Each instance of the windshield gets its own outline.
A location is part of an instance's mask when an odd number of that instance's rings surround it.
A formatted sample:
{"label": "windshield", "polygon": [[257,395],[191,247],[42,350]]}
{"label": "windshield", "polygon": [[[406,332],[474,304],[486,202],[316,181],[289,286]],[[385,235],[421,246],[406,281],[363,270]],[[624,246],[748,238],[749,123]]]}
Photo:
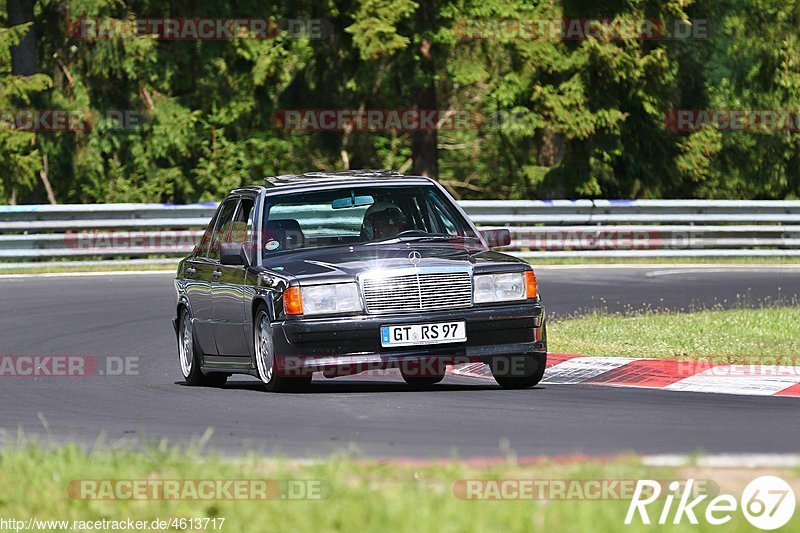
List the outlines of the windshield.
{"label": "windshield", "polygon": [[478,237],[445,195],[434,186],[380,186],[345,188],[271,196],[266,201],[264,220],[263,256],[268,256],[291,250],[341,245],[367,244],[397,240],[470,240],[480,242]]}

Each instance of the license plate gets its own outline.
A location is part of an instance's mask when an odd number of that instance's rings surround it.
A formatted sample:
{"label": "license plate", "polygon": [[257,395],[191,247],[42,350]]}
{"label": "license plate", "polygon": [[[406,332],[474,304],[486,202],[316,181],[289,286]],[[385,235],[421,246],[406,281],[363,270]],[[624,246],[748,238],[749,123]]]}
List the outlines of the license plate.
{"label": "license plate", "polygon": [[460,342],[466,341],[466,334],[465,321],[447,322],[441,323],[386,326],[381,326],[381,343],[383,347],[404,346]]}

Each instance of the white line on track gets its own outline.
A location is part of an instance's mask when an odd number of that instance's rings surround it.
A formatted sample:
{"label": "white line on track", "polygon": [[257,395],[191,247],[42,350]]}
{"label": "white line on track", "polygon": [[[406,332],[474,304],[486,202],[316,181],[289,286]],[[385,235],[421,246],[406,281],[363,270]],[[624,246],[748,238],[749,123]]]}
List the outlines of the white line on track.
{"label": "white line on track", "polygon": [[800,464],[800,455],[792,454],[721,454],[705,456],[683,455],[648,455],[642,456],[642,462],[647,466],[668,467],[694,466],[716,468],[797,468]]}
{"label": "white line on track", "polygon": [[[676,275],[683,275],[689,273],[701,273],[705,274],[710,273],[726,273],[731,271],[731,269],[716,267],[718,268],[680,268],[656,270],[645,274],[646,277],[650,277]],[[762,267],[750,267],[748,268],[737,268],[736,272],[760,272],[764,270]],[[784,267],[779,269],[770,269],[773,270],[790,270],[796,272],[800,269],[796,268],[785,269]]]}

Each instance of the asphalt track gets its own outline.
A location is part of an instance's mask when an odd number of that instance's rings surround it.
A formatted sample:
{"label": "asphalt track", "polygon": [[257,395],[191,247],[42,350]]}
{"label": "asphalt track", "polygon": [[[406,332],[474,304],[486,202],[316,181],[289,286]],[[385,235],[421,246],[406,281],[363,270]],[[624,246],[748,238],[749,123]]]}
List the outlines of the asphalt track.
{"label": "asphalt track", "polygon": [[[247,376],[233,377],[224,389],[191,388],[182,384],[170,318],[174,312],[174,292],[170,274],[0,278],[0,355],[59,354],[138,358],[138,375],[75,377],[0,377],[0,436],[6,441],[15,441],[21,431],[58,442],[73,439],[85,444],[130,442],[135,445],[166,437],[175,443],[193,439],[214,428],[209,446],[229,454],[249,450],[293,456],[319,456],[344,450],[373,457],[454,457],[499,456],[511,451],[520,456],[539,455],[645,453],[800,453],[800,400],[789,398],[670,392],[585,385],[549,385],[523,391],[505,391],[484,380],[450,375],[436,387],[411,388],[395,377],[358,377],[316,380],[308,392],[282,395],[263,393],[257,381]],[[800,298],[800,267],[679,267],[661,266],[646,268],[547,268],[539,270],[539,280],[549,312],[559,314],[579,313],[598,306],[614,310],[653,308],[688,309],[713,306],[750,305]]]}

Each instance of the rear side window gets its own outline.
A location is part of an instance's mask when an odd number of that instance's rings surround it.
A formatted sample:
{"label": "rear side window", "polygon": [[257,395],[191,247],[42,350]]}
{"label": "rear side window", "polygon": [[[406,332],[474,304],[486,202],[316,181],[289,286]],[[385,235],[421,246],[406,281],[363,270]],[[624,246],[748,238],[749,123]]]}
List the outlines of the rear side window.
{"label": "rear side window", "polygon": [[229,198],[224,203],[218,215],[212,236],[211,243],[206,257],[219,262],[220,256],[220,242],[228,242],[232,228],[234,216],[238,202],[238,198]]}
{"label": "rear side window", "polygon": [[215,211],[215,212],[195,250],[196,251],[195,256],[200,257],[208,257],[208,250],[212,240],[213,240],[214,230],[216,226],[216,221],[218,220],[222,205]]}
{"label": "rear side window", "polygon": [[254,223],[254,202],[253,198],[243,197],[239,203],[239,207],[236,213],[234,223],[236,227],[236,233],[229,242],[247,242],[253,237]]}
{"label": "rear side window", "polygon": [[252,216],[253,206],[253,200],[249,198],[242,198],[232,219],[228,222],[223,222],[219,232],[221,243],[243,243],[248,242],[253,234]]}

